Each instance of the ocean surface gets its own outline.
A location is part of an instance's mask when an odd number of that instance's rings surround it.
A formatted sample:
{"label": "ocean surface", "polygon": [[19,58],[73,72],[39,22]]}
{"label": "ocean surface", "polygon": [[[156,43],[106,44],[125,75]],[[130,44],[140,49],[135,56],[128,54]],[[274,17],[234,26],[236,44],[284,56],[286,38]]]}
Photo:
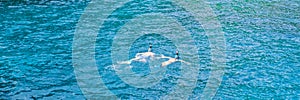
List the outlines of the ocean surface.
{"label": "ocean surface", "polygon": [[[300,0],[288,0],[284,1],[276,0],[213,0],[207,2],[217,16],[217,20],[220,22],[224,35],[226,43],[226,64],[222,81],[213,98],[215,99],[300,99]],[[85,9],[91,1],[76,0],[64,1],[60,0],[52,1],[31,1],[27,0],[21,1],[6,1],[0,0],[0,99],[87,99],[77,82],[72,60],[72,49],[75,30],[79,20]],[[154,0],[155,2],[148,0],[143,1],[137,0],[126,4],[122,7],[113,12],[108,21],[104,23],[97,35],[95,47],[95,58],[99,74],[108,90],[120,99],[158,99],[166,95],[172,91],[177,83],[179,77],[183,74],[180,67],[183,63],[175,63],[163,69],[161,80],[149,87],[145,88],[141,88],[124,82],[112,68],[111,51],[113,42],[109,39],[113,37],[110,33],[120,31],[123,25],[130,22],[128,20],[140,15],[148,13],[158,13],[182,16],[189,15],[185,10],[179,7],[171,8],[175,5],[166,0]],[[208,37],[201,27],[201,23],[193,23],[193,17],[188,17],[192,19],[176,19],[185,27],[196,26],[201,28],[189,31],[196,34],[192,40],[188,41],[182,40],[178,40],[196,46],[201,60],[199,64],[200,69],[198,74],[196,86],[188,99],[199,99],[210,75],[211,57]],[[153,53],[174,57],[176,49],[176,44],[169,39],[157,33],[152,33],[140,37],[133,42],[128,50],[128,58],[134,58],[135,53],[146,52],[148,47],[148,43],[153,43]],[[140,77],[149,75],[152,70],[149,63],[131,62],[132,71]],[[161,31],[169,31],[169,29],[160,28]],[[114,44],[122,45],[122,42],[114,42]],[[188,56],[192,57],[196,56],[187,54],[181,56]],[[127,27],[129,31],[134,28]],[[137,81],[141,79],[133,79],[133,81]]]}

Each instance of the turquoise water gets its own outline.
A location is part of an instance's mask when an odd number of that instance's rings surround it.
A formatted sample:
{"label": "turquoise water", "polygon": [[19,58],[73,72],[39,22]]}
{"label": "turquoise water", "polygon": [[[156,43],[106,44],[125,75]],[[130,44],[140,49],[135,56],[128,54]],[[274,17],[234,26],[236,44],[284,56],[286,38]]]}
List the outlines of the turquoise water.
{"label": "turquoise water", "polygon": [[[226,44],[226,67],[222,82],[215,95],[214,99],[300,99],[300,32],[300,2],[295,0],[291,1],[272,1],[264,0],[258,1],[254,0],[236,1],[214,1],[208,2],[216,14],[225,34]],[[22,2],[0,2],[0,23],[0,77],[0,99],[86,99],[77,83],[74,72],[72,58],[72,45],[74,33],[79,19],[90,1],[40,1],[38,2],[30,1]],[[178,14],[179,18],[177,20],[183,24],[193,34],[195,44],[190,45],[197,45],[199,54],[202,58],[197,82],[197,86],[193,91],[189,98],[192,99],[198,99],[205,87],[210,71],[208,68],[210,64],[209,42],[202,28],[191,30],[198,26],[202,23],[193,23],[193,16],[186,19],[180,19],[180,16],[189,16],[189,13],[179,7],[171,8],[177,6],[165,1],[151,2],[136,2],[130,3],[115,11],[108,19],[113,19],[115,20],[105,22],[103,30],[99,31],[96,44],[96,60],[99,73],[103,78],[105,85],[118,97],[124,99],[139,99],[144,98],[153,99],[157,99],[167,94],[172,90],[180,75],[180,67],[181,63],[175,63],[166,68],[163,78],[159,83],[147,88],[139,88],[127,84],[120,79],[114,71],[106,67],[112,64],[110,57],[111,36],[110,32],[117,31],[127,20],[133,17],[128,15],[140,15],[151,12],[156,12],[169,14],[170,16]],[[154,52],[162,55],[173,56],[176,49],[175,44],[167,38],[162,36],[157,33],[153,33],[139,38],[130,46],[128,58],[132,58],[137,52],[146,52],[148,43],[153,43]],[[142,76],[150,73],[149,65],[136,62],[132,64],[134,73]],[[144,8],[144,6],[155,6],[153,8]]]}

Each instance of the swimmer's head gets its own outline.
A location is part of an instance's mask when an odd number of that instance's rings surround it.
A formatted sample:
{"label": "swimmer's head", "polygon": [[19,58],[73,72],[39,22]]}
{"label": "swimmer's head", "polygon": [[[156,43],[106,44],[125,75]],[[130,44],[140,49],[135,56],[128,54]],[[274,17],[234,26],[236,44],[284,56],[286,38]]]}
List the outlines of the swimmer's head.
{"label": "swimmer's head", "polygon": [[179,59],[179,53],[180,52],[176,51],[175,59]]}
{"label": "swimmer's head", "polygon": [[148,52],[151,52],[152,46],[152,44],[150,42],[149,45]]}
{"label": "swimmer's head", "polygon": [[150,42],[149,44],[149,48],[152,48],[152,44]]}

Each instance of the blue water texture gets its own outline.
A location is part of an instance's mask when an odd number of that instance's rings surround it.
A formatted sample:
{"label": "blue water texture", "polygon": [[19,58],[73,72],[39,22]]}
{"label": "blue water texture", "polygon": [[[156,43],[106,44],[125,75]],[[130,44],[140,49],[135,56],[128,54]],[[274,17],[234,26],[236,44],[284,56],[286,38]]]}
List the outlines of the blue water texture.
{"label": "blue water texture", "polygon": [[[225,72],[221,84],[216,93],[214,99],[300,99],[300,1],[294,0],[286,1],[254,0],[226,0],[222,1],[216,0],[206,1],[217,16],[217,19],[221,24],[226,43],[226,63]],[[33,1],[26,0],[22,1],[0,1],[0,94],[0,99],[86,99],[77,82],[74,71],[72,60],[72,44],[76,26],[85,9],[91,1],[89,0],[79,0],[61,1],[63,0],[49,1],[44,0],[38,1]],[[190,33],[193,39],[191,45],[196,45],[199,55],[200,62],[197,84],[189,98],[190,100],[199,99],[205,87],[210,75],[211,59],[209,40],[199,22],[197,22],[191,13],[167,0],[132,0],[116,10],[109,16],[100,29],[96,38],[95,51],[96,64],[100,75],[106,87],[114,94],[121,99],[158,99],[170,93],[174,88],[181,73],[181,67],[182,63],[178,62],[174,63],[167,67],[163,79],[155,85],[145,88],[138,88],[124,82],[120,78],[116,72],[106,67],[112,65],[111,54],[113,39],[116,34],[124,25],[137,16],[152,13],[161,13],[174,19]],[[129,58],[134,58],[135,54],[147,51],[149,43],[153,43],[153,52],[157,54],[162,54],[167,56],[174,57],[175,53],[178,49],[172,41],[159,33],[150,33],[140,37],[134,41],[129,50]],[[150,74],[149,63],[131,62],[132,71],[139,75],[144,76]]]}

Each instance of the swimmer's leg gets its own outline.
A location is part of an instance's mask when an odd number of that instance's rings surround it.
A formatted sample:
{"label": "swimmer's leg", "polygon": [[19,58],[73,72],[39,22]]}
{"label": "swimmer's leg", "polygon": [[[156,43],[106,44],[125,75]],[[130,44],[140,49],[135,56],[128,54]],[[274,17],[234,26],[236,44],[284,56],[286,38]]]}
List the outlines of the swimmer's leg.
{"label": "swimmer's leg", "polygon": [[166,62],[164,62],[159,66],[164,67],[168,65],[170,64]]}
{"label": "swimmer's leg", "polygon": [[127,61],[116,62],[118,63],[116,64],[131,64],[132,60],[133,61],[139,60],[136,58],[132,58],[134,59],[131,59]]}
{"label": "swimmer's leg", "polygon": [[188,65],[190,65],[192,64],[183,60],[177,60]]}
{"label": "swimmer's leg", "polygon": [[162,54],[155,57],[158,59],[165,59],[163,58],[171,59],[172,57],[165,56]]}

